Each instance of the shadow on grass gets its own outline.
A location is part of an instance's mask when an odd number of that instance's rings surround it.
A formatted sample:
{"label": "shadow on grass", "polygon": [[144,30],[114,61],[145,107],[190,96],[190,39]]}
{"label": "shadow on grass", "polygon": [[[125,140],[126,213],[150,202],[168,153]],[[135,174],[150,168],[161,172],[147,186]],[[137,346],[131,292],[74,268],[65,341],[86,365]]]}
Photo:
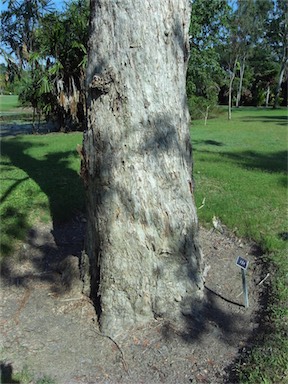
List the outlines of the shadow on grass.
{"label": "shadow on grass", "polygon": [[279,151],[272,153],[262,153],[254,151],[243,151],[239,152],[220,152],[221,156],[228,158],[236,163],[241,166],[248,168],[254,169],[256,168],[268,172],[287,172],[287,160],[288,160],[286,151]]}
{"label": "shadow on grass", "polygon": [[27,219],[27,215],[21,212],[16,208],[10,205],[8,205],[3,211],[1,217],[2,223],[5,223],[5,230],[3,230],[3,226],[2,224],[0,241],[1,247],[1,252],[4,256],[8,255],[12,252],[14,248],[14,244],[15,240],[22,240],[25,236],[29,227]]}
{"label": "shadow on grass", "polygon": [[[79,257],[83,248],[84,224],[81,220],[81,212],[84,208],[84,193],[81,179],[75,171],[69,168],[68,157],[72,155],[78,156],[77,151],[70,151],[55,153],[48,153],[44,158],[36,159],[25,152],[31,147],[31,142],[25,141],[24,137],[2,141],[2,154],[8,157],[13,165],[26,173],[27,177],[17,180],[5,193],[2,197],[1,203],[5,203],[2,213],[2,220],[5,221],[4,234],[2,227],[1,246],[3,254],[9,254],[13,249],[13,244],[17,239],[21,240],[25,238],[29,229],[28,216],[29,212],[17,207],[14,198],[11,203],[8,198],[12,192],[17,197],[17,187],[28,179],[32,179],[39,187],[43,193],[47,196],[52,219],[51,238],[38,240],[43,234],[40,227],[38,235],[31,230],[28,235],[27,243],[31,252],[19,252],[22,262],[27,259],[33,264],[39,279],[54,282],[53,277],[46,271],[51,271],[54,267],[70,255],[75,255]],[[8,257],[2,259],[1,274],[7,284],[25,285],[30,276],[23,276],[14,272]],[[39,203],[33,201],[33,194],[31,191],[31,200],[27,210],[31,211],[35,208],[39,208]],[[45,144],[34,143],[36,147],[42,146],[43,153],[45,153]]]}
{"label": "shadow on grass", "polygon": [[12,379],[13,373],[13,369],[12,364],[8,363],[9,364],[3,363],[0,364],[1,383],[2,384],[20,384],[20,381]]}
{"label": "shadow on grass", "polygon": [[218,141],[212,140],[192,140],[193,145],[207,145],[218,146],[222,146],[225,144],[223,143]]}
{"label": "shadow on grass", "polygon": [[288,120],[288,115],[283,115],[281,116],[246,116],[241,119],[242,122],[249,122],[247,123],[258,121],[256,122],[268,123],[272,123],[277,125],[286,126],[287,128]]}
{"label": "shadow on grass", "polygon": [[[69,168],[68,159],[71,155],[77,157],[78,155],[76,151],[70,151],[55,153],[48,153],[44,159],[39,160],[24,152],[31,147],[31,142],[16,138],[2,142],[2,154],[8,157],[13,165],[18,168],[23,170],[28,176],[21,180],[17,180],[13,186],[5,194],[2,198],[2,203],[5,198],[16,189],[19,184],[28,179],[32,179],[48,197],[50,210],[53,221],[65,221],[71,217],[73,210],[83,208],[83,189],[81,180],[77,172]],[[41,143],[43,153],[45,153],[45,145]],[[31,201],[31,209],[33,206],[33,201]],[[40,147],[39,143],[34,146]]]}
{"label": "shadow on grass", "polygon": [[0,196],[0,204],[2,204],[7,198],[20,184],[29,179],[29,177],[25,177],[21,179],[14,179],[15,182],[12,184],[4,194],[1,198]]}
{"label": "shadow on grass", "polygon": [[[231,161],[244,168],[253,169],[258,169],[262,171],[271,173],[275,172],[282,173],[287,173],[287,167],[288,155],[287,151],[279,151],[271,153],[265,153],[254,151],[249,150],[237,152],[226,152],[209,150],[197,148],[197,142],[195,142],[194,151],[200,153],[214,154],[230,160]],[[218,161],[213,158],[213,162]]]}

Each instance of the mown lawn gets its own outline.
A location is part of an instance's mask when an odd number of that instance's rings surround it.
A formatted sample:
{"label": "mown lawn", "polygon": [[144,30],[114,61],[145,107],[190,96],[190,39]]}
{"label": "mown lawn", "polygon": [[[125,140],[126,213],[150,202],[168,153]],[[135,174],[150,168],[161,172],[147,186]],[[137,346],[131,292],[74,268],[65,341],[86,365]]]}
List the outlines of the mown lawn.
{"label": "mown lawn", "polygon": [[20,106],[20,104],[18,100],[18,96],[16,95],[0,95],[0,112],[5,112],[10,111]]}
{"label": "mown lawn", "polygon": [[196,183],[196,192],[197,206],[201,205],[202,201],[205,197],[205,207],[199,211],[200,220],[211,222],[212,216],[216,215],[227,225],[232,229],[237,229],[239,235],[251,238],[261,243],[262,247],[270,251],[286,246],[286,243],[281,240],[281,233],[287,232],[287,116],[284,110],[257,110],[245,109],[234,112],[233,120],[229,122],[225,116],[214,120],[209,120],[206,127],[201,121],[194,122],[192,128],[192,140],[194,151],[194,175]]}
{"label": "mown lawn", "polygon": [[19,100],[18,99],[18,95],[0,95],[0,115],[1,121],[2,121],[6,123],[12,122],[16,123],[15,122],[19,123],[29,120],[31,121],[32,117],[32,109],[30,108],[23,108]]}
{"label": "mown lawn", "polygon": [[1,252],[4,256],[12,252],[17,244],[17,240],[23,239],[29,227],[38,220],[45,221],[49,220],[64,221],[69,219],[84,207],[83,186],[79,175],[80,159],[76,149],[77,144],[82,144],[82,133],[76,133],[64,134],[58,133],[46,135],[23,135],[3,139],[1,147],[1,180],[0,189],[1,203],[0,207],[1,221]]}
{"label": "mown lawn", "polygon": [[[249,108],[233,110],[232,121],[228,121],[226,114],[216,119],[209,120],[206,127],[203,121],[193,121],[191,132],[194,151],[194,174],[196,185],[196,204],[199,208],[204,202],[204,206],[197,211],[202,224],[211,225],[214,214],[224,224],[240,236],[255,240],[269,256],[265,261],[270,267],[270,284],[266,328],[268,333],[259,335],[258,345],[239,366],[239,376],[242,383],[284,383],[288,378],[288,340],[287,336],[288,326],[288,307],[287,214],[287,111],[283,109],[276,110]],[[282,377],[286,367],[286,377]]]}
{"label": "mown lawn", "polygon": [[[287,374],[285,380],[283,373],[288,364],[287,351],[288,347],[287,328],[288,321],[287,306],[288,267],[287,258],[287,199],[287,113],[285,109],[273,110],[247,108],[233,111],[232,121],[228,121],[226,115],[210,120],[205,127],[203,120],[193,122],[191,132],[194,151],[194,174],[196,185],[196,207],[204,205],[198,212],[200,223],[211,226],[214,215],[238,235],[255,240],[268,255],[262,262],[270,266],[269,290],[268,307],[263,318],[269,326],[269,332],[260,332],[257,344],[243,361],[239,362],[239,378],[241,383],[281,383],[288,379]],[[2,139],[1,168],[1,249],[4,256],[11,254],[17,242],[23,238],[28,228],[39,220],[68,220],[77,212],[84,209],[84,196],[82,183],[79,176],[80,160],[75,147],[82,142],[82,133],[69,133],[71,134],[28,135]]]}

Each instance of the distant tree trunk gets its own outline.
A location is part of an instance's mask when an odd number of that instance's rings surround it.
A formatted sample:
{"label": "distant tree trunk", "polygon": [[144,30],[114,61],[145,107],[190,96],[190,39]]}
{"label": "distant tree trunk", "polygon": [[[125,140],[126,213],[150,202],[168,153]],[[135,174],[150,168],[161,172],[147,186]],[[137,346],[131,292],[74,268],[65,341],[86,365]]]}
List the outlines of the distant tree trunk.
{"label": "distant tree trunk", "polygon": [[265,106],[267,109],[269,105],[270,93],[270,85],[268,82],[266,94]]}
{"label": "distant tree trunk", "polygon": [[195,300],[201,298],[203,293],[202,258],[197,238],[198,226],[193,194],[191,150],[189,131],[189,114],[187,109],[185,88],[188,53],[188,32],[190,16],[189,0],[168,1],[164,0],[153,1],[127,0],[116,2],[105,0],[91,1],[91,33],[87,77],[89,93],[88,98],[88,129],[84,135],[82,175],[87,187],[87,206],[88,214],[86,250],[90,264],[91,296],[97,307],[102,332],[112,336],[131,325],[145,323],[157,317],[179,320],[182,316],[193,312]]}
{"label": "distant tree trunk", "polygon": [[236,74],[232,73],[230,75],[229,87],[228,94],[228,120],[231,120],[232,116],[232,98],[233,82]]}
{"label": "distant tree trunk", "polygon": [[233,84],[235,77],[237,65],[237,62],[238,58],[236,58],[233,65],[233,69],[230,69],[229,73],[230,77],[229,83],[228,98],[228,120],[231,120],[232,116],[232,98]]}
{"label": "distant tree trunk", "polygon": [[238,108],[240,105],[242,93],[243,81],[245,69],[245,57],[244,57],[241,63],[240,68],[240,75],[239,86],[237,91],[236,102],[236,107]]}
{"label": "distant tree trunk", "polygon": [[206,107],[206,111],[204,119],[204,124],[206,127],[207,123],[209,112],[210,105]]}
{"label": "distant tree trunk", "polygon": [[[287,68],[288,61],[288,57],[287,56],[283,58],[280,71],[277,85],[275,93],[275,98],[273,108],[277,108],[279,104],[279,100],[282,84],[285,72],[285,71]],[[288,48],[287,49],[288,51]]]}
{"label": "distant tree trunk", "polygon": [[36,118],[36,109],[37,111],[36,107],[33,106],[33,110],[32,121],[32,132],[35,133],[36,133],[36,124],[35,126],[36,122],[35,124]]}

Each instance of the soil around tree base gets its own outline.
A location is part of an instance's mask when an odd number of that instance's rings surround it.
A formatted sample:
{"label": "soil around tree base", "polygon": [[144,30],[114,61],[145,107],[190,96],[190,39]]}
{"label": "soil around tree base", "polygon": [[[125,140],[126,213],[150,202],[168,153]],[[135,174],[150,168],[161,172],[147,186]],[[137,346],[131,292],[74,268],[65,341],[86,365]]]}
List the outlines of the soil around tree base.
{"label": "soil around tree base", "polygon": [[[1,317],[0,324],[2,344],[1,349],[1,367],[20,372],[25,365],[34,375],[35,380],[47,375],[60,384],[93,383],[172,383],[228,383],[237,382],[230,370],[241,351],[248,348],[258,327],[257,318],[261,309],[260,298],[268,279],[263,282],[264,275],[261,268],[261,254],[255,245],[238,238],[222,228],[222,233],[213,229],[200,228],[200,240],[206,263],[209,267],[205,285],[205,301],[194,317],[185,317],[185,326],[179,327],[159,319],[140,327],[131,329],[112,339],[100,334],[94,308],[89,298],[81,293],[82,285],[79,272],[79,259],[83,246],[85,218],[80,215],[67,224],[39,224],[29,232],[27,239],[19,248],[12,261],[3,264],[1,274]],[[242,285],[241,270],[235,263],[238,255],[248,260],[249,266],[246,274],[249,293],[249,307],[245,309]]]}

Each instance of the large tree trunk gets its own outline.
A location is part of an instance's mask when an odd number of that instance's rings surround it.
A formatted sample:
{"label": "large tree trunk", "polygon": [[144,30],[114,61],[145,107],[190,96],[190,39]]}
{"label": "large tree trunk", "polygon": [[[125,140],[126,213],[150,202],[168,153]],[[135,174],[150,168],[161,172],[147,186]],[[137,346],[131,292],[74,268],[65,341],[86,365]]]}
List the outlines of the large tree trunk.
{"label": "large tree trunk", "polygon": [[188,54],[188,32],[190,13],[188,0],[160,0],[156,1],[124,0],[120,1],[99,0],[91,2],[91,33],[87,77],[89,91],[88,104],[88,129],[84,136],[82,174],[87,186],[88,208],[88,222],[86,252],[90,260],[91,295],[98,309],[101,330],[111,336],[131,325],[144,323],[158,317],[178,320],[184,315],[191,314],[195,300],[201,298],[203,289],[201,252],[197,240],[198,226],[193,196],[191,149],[189,133],[189,117],[186,101],[185,83]]}

